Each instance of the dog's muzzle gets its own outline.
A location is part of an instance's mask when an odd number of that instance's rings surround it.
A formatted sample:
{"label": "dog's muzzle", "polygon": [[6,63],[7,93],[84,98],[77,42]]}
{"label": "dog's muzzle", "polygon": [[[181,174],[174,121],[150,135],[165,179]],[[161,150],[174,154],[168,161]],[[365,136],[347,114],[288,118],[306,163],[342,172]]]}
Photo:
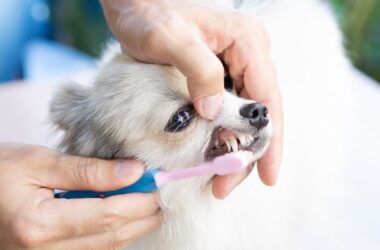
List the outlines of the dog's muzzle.
{"label": "dog's muzzle", "polygon": [[248,119],[249,123],[253,128],[254,133],[243,133],[220,127],[215,128],[211,136],[211,138],[206,154],[206,160],[211,160],[216,157],[224,154],[230,152],[236,152],[242,150],[252,151],[253,152],[263,147],[266,138],[262,136],[262,132],[269,123],[268,111],[266,107],[259,103],[251,103],[245,105],[240,108],[239,113],[244,119]]}

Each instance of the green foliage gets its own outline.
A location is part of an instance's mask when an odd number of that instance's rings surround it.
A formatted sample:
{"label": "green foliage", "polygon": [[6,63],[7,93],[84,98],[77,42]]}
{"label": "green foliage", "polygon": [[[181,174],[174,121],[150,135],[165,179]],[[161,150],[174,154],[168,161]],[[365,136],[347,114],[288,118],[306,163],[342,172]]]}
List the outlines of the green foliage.
{"label": "green foliage", "polygon": [[105,22],[99,1],[91,0],[64,0],[66,1],[58,0],[51,0],[53,22],[54,28],[54,38],[63,43],[79,49],[91,55],[98,56],[103,48],[106,41],[111,35]]}
{"label": "green foliage", "polygon": [[[334,7],[339,21],[346,37],[346,45],[348,53],[357,67],[375,79],[380,80],[380,0],[329,0]],[[50,0],[52,4],[53,15],[53,20],[55,28],[55,39],[70,45],[95,56],[99,55],[105,41],[110,37],[110,33],[106,25],[99,2],[94,0]]]}
{"label": "green foliage", "polygon": [[380,82],[380,0],[331,0],[331,1],[335,8],[346,38],[346,45],[348,52],[354,63],[357,67],[372,77]]}

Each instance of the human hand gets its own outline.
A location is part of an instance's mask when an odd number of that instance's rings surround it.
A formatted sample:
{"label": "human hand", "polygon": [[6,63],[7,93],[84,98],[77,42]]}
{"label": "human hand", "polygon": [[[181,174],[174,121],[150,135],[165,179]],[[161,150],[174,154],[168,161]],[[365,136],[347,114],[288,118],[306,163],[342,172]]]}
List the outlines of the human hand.
{"label": "human hand", "polygon": [[[140,60],[146,62],[172,65],[178,68],[187,78],[189,92],[196,110],[205,119],[215,119],[223,102],[223,87],[224,69],[220,59],[225,62],[240,96],[258,101],[266,105],[273,122],[273,136],[270,147],[265,155],[258,163],[258,170],[262,181],[268,185],[273,185],[276,180],[282,155],[283,133],[283,122],[281,94],[276,81],[276,75],[270,56],[270,43],[268,35],[263,26],[257,18],[243,14],[235,10],[220,8],[205,2],[196,1],[144,0],[120,0],[110,1],[102,0],[103,9],[110,28],[121,44],[123,50]],[[223,198],[250,173],[250,167],[245,172],[229,176],[217,176],[213,182],[213,192],[216,198]]]}
{"label": "human hand", "polygon": [[43,147],[8,144],[0,144],[0,249],[111,249],[124,247],[137,238],[157,228],[160,224],[160,217],[155,213],[158,208],[155,194],[143,194],[139,193],[115,196],[103,199],[54,199],[53,189],[78,190],[90,190],[99,191],[114,190],[134,183],[143,174],[144,166],[136,161],[110,161],[65,155]]}

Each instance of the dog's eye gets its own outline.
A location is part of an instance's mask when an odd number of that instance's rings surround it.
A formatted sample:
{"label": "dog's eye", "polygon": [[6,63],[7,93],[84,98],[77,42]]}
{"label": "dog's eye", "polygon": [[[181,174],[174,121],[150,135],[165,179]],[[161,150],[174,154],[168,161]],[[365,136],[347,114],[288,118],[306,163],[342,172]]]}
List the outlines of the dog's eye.
{"label": "dog's eye", "polygon": [[233,81],[229,74],[225,74],[224,79],[224,89],[230,92],[232,92],[234,88]]}
{"label": "dog's eye", "polygon": [[168,122],[165,128],[165,131],[170,132],[179,132],[186,128],[190,123],[192,119],[194,113],[194,109],[192,106],[188,106],[180,109],[175,112],[172,116]]}

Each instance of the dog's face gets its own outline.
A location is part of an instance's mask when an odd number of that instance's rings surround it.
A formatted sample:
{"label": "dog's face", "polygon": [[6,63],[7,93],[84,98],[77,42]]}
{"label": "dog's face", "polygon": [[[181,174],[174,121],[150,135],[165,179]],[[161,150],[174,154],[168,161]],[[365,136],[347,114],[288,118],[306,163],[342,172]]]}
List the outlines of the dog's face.
{"label": "dog's face", "polygon": [[118,54],[102,68],[94,85],[90,89],[70,88],[58,95],[52,103],[51,110],[54,122],[65,131],[64,145],[69,153],[106,158],[127,158],[131,157],[143,160],[148,167],[160,167],[164,169],[171,169],[189,167],[231,151],[246,150],[252,151],[255,159],[260,158],[267,148],[271,133],[271,123],[267,113],[267,109],[262,105],[253,101],[240,98],[232,94],[228,85],[224,95],[224,103],[218,117],[213,121],[206,120],[197,115],[191,103],[184,76],[172,67],[140,63],[122,54]]}

